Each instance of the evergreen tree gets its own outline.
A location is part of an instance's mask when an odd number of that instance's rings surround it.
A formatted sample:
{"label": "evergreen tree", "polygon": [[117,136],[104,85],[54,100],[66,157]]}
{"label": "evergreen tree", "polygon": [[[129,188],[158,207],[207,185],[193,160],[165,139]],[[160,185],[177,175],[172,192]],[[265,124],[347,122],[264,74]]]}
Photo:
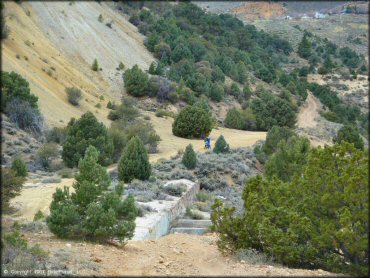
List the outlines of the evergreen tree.
{"label": "evergreen tree", "polygon": [[67,138],[63,145],[62,158],[67,167],[73,167],[77,166],[79,161],[84,155],[88,146],[91,145],[95,147],[99,152],[99,163],[106,165],[111,162],[113,153],[113,142],[109,137],[106,128],[102,122],[100,124],[92,112],[87,112],[82,115],[80,119],[76,120],[72,119],[68,125],[68,129]]}
{"label": "evergreen tree", "polygon": [[144,72],[136,65],[134,65],[131,69],[127,69],[124,74],[124,83],[127,93],[133,96],[140,97],[146,95],[148,90],[149,83],[149,79],[148,75]]}
{"label": "evergreen tree", "polygon": [[339,130],[337,136],[332,140],[335,142],[340,143],[343,141],[345,141],[349,143],[353,143],[356,148],[361,150],[364,148],[364,144],[363,140],[360,135],[357,127],[352,125],[345,125]]}
{"label": "evergreen tree", "polygon": [[105,192],[111,183],[110,177],[105,168],[98,164],[99,152],[93,146],[89,146],[86,151],[85,157],[79,161],[79,173],[73,186],[76,192],[70,194],[66,186],[62,191],[59,187],[53,195],[53,200],[50,206],[50,214],[47,219],[47,223],[50,230],[59,237],[66,238],[87,238],[92,240],[103,241],[111,240],[115,237],[122,243],[133,237],[135,226],[135,219],[137,215],[137,210],[134,204],[133,196],[128,196],[124,201],[121,198],[124,189],[123,184],[118,184],[113,192]]}
{"label": "evergreen tree", "polygon": [[305,33],[299,45],[298,46],[298,52],[299,56],[306,59],[310,57],[312,53],[311,52],[312,46],[310,41],[308,40],[307,35],[306,33]]}
{"label": "evergreen tree", "polygon": [[118,169],[119,179],[126,182],[130,182],[134,179],[147,180],[151,173],[151,164],[150,166],[148,155],[144,145],[138,137],[134,136],[130,140],[124,149],[118,165]]}
{"label": "evergreen tree", "polygon": [[207,111],[200,107],[194,106],[187,106],[182,109],[176,118],[173,124],[172,129],[173,135],[186,138],[203,138],[208,135],[209,135],[212,129],[212,120],[210,115]]}
{"label": "evergreen tree", "polygon": [[17,176],[22,177],[26,177],[28,175],[28,171],[26,163],[20,158],[17,158],[12,162],[11,169],[15,171]]}
{"label": "evergreen tree", "polygon": [[229,152],[229,146],[226,141],[223,135],[220,135],[216,141],[215,146],[213,150],[216,153],[225,153]]}
{"label": "evergreen tree", "polygon": [[225,127],[230,128],[243,130],[245,126],[245,124],[242,113],[237,109],[235,108],[231,108],[233,109],[228,110],[224,123]]}
{"label": "evergreen tree", "polygon": [[197,161],[197,157],[192,145],[190,143],[186,148],[182,158],[182,162],[188,170],[189,169],[193,169],[196,167]]}
{"label": "evergreen tree", "polygon": [[95,71],[99,71],[99,65],[97,59],[94,59],[92,66],[92,70]]}
{"label": "evergreen tree", "polygon": [[31,107],[37,110],[38,109],[37,100],[38,102],[38,97],[34,95],[30,92],[30,89],[28,81],[18,74],[14,72],[6,72],[2,71],[1,74],[1,112],[4,112],[6,107],[9,102],[16,98],[29,103]]}
{"label": "evergreen tree", "polygon": [[25,183],[25,178],[21,176],[18,176],[16,171],[12,170],[13,169],[2,168],[1,173],[1,189],[2,187],[1,193],[1,197],[2,209],[5,210],[9,209],[9,205],[10,199],[11,199],[19,195],[22,188],[24,181]]}
{"label": "evergreen tree", "polygon": [[213,83],[210,92],[210,98],[215,101],[218,102],[222,101],[222,100],[224,96],[224,91],[223,86],[217,83]]}
{"label": "evergreen tree", "polygon": [[310,144],[308,139],[303,137],[293,136],[295,137],[290,137],[287,141],[283,140],[278,143],[276,152],[271,155],[268,159],[265,166],[266,177],[270,179],[274,177],[274,176],[285,182],[290,181],[294,174],[295,175],[301,173],[303,166],[306,164],[307,160],[308,153],[310,149]]}

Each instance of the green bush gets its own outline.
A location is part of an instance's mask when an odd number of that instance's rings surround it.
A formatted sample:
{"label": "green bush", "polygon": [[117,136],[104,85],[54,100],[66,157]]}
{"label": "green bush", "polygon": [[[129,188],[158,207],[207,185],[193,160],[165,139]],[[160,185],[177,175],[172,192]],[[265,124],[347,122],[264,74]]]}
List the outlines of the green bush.
{"label": "green bush", "polygon": [[256,122],[258,130],[266,130],[270,129],[274,125],[282,126],[293,127],[296,121],[296,111],[291,103],[283,99],[274,96],[268,92],[263,92],[260,99],[254,99],[251,104],[251,108],[256,117]]}
{"label": "green bush", "polygon": [[229,146],[226,141],[223,135],[220,135],[216,141],[215,146],[213,150],[216,153],[225,153],[229,152],[230,149]]}
{"label": "green bush", "polygon": [[124,70],[125,69],[125,65],[121,62],[120,61],[118,68],[120,70]]}
{"label": "green bush", "polygon": [[75,87],[70,87],[72,88],[66,88],[66,92],[68,97],[68,100],[72,105],[77,106],[79,105],[82,95],[81,90]]}
{"label": "green bush", "polygon": [[38,210],[36,214],[35,213],[33,221],[38,221],[45,218],[45,215],[41,212],[43,211]]}
{"label": "green bush", "polygon": [[67,138],[63,145],[62,157],[65,165],[72,168],[78,165],[79,160],[83,157],[87,147],[91,145],[97,148],[100,154],[99,157],[99,163],[106,165],[112,161],[113,149],[113,142],[109,137],[106,128],[102,122],[100,124],[92,112],[87,112],[82,115],[80,119],[76,120],[72,119],[68,125],[68,129]]}
{"label": "green bush", "polygon": [[183,184],[170,184],[165,187],[164,186],[164,191],[168,194],[172,196],[174,196],[181,197],[184,191],[185,192],[187,190],[187,186]]}
{"label": "green bush", "polygon": [[173,112],[162,109],[157,109],[156,113],[155,114],[156,116],[161,118],[164,117],[174,117]]}
{"label": "green bush", "polygon": [[196,195],[198,201],[201,202],[206,202],[212,200],[213,196],[212,194],[205,190],[200,190]]}
{"label": "green bush", "polygon": [[147,180],[151,173],[151,164],[150,166],[148,155],[143,143],[137,136],[132,137],[123,150],[118,166],[118,171],[119,179],[126,182],[130,182],[134,179]]}
{"label": "green bush", "polygon": [[46,137],[47,142],[52,142],[60,144],[64,144],[65,141],[67,137],[67,133],[68,131],[66,127],[53,127],[52,129],[47,132]]}
{"label": "green bush", "polygon": [[347,142],[338,145],[315,148],[310,152],[307,164],[301,173],[292,178],[291,182],[285,183],[275,178],[271,180],[266,180],[259,176],[251,178],[245,187],[243,195],[244,205],[244,214],[240,217],[233,216],[234,209],[224,207],[219,200],[214,203],[211,217],[213,224],[213,229],[219,233],[220,239],[217,245],[223,249],[240,249],[253,248],[275,258],[277,262],[292,267],[315,269],[320,268],[329,271],[351,274],[357,276],[368,276],[368,199],[363,197],[368,195],[369,186],[368,173],[368,154],[355,148]]}
{"label": "green bush", "polygon": [[232,109],[228,110],[224,123],[225,127],[230,128],[243,130],[245,126],[245,124],[242,113],[237,109],[235,108],[230,108]]}
{"label": "green bush", "polygon": [[73,169],[69,168],[64,168],[62,169],[57,172],[59,176],[60,174],[61,178],[72,178],[74,177],[74,173]]}
{"label": "green bush", "polygon": [[224,89],[222,85],[217,83],[213,83],[210,90],[210,94],[209,95],[211,99],[217,102],[223,101],[222,100],[224,96]]}
{"label": "green bush", "polygon": [[296,136],[294,132],[290,129],[286,127],[274,126],[268,131],[265,142],[262,148],[263,151],[268,155],[270,155],[275,152],[280,141],[286,141],[293,136]]}
{"label": "green bush", "polygon": [[194,211],[189,208],[186,208],[186,214],[185,212],[186,216],[187,216],[191,219],[197,220],[201,220],[204,219],[203,215],[197,211]]}
{"label": "green bush", "polygon": [[99,71],[99,65],[97,59],[94,59],[91,69],[94,71]]}
{"label": "green bush", "polygon": [[359,131],[357,127],[352,125],[345,125],[339,130],[337,136],[332,140],[336,143],[340,143],[343,141],[345,141],[349,143],[353,143],[356,148],[362,150],[363,150],[364,146],[364,144],[363,140],[360,135]]}
{"label": "green bush", "polygon": [[23,101],[29,103],[31,107],[37,110],[38,109],[37,100],[38,102],[38,97],[32,94],[31,94],[29,85],[28,81],[18,74],[14,72],[6,72],[2,71],[1,74],[1,111],[4,112],[7,105],[10,101],[16,98]]}
{"label": "green bush", "polygon": [[312,55],[312,45],[310,41],[308,40],[306,32],[298,46],[298,51],[297,51],[300,57],[307,59],[308,58]]}
{"label": "green bush", "polygon": [[187,138],[203,138],[209,135],[212,129],[212,120],[210,114],[202,108],[195,106],[187,106],[182,109],[176,118],[172,126],[172,133],[176,136]]}
{"label": "green bush", "polygon": [[9,205],[10,199],[11,199],[19,195],[22,188],[24,181],[25,183],[25,178],[21,176],[18,176],[16,172],[12,169],[2,168],[1,173],[1,183],[2,191],[1,189],[2,196],[1,200],[3,212],[9,209]]}
{"label": "green bush", "polygon": [[11,169],[15,171],[17,176],[24,177],[26,177],[28,175],[28,171],[26,163],[21,159],[23,158],[17,158],[12,162]]}
{"label": "green bush", "polygon": [[50,167],[51,165],[52,160],[57,158],[59,153],[58,150],[58,145],[54,143],[46,143],[42,145],[37,152],[37,158],[41,165],[46,169]]}
{"label": "green bush", "polygon": [[99,152],[93,146],[89,146],[84,157],[79,164],[79,173],[76,177],[76,181],[73,186],[76,192],[70,194],[66,186],[62,191],[59,187],[53,195],[53,200],[50,205],[50,214],[47,218],[47,223],[50,230],[59,237],[66,238],[74,238],[89,239],[104,242],[116,238],[122,243],[133,237],[135,228],[135,219],[137,215],[137,210],[134,204],[134,198],[130,194],[123,202],[121,198],[124,189],[123,184],[118,184],[113,192],[106,192],[111,183],[111,179],[105,168],[98,164]]}
{"label": "green bush", "polygon": [[127,93],[131,95],[136,97],[140,97],[145,95],[148,93],[149,79],[148,75],[144,72],[136,65],[134,65],[131,69],[127,69],[124,74],[124,82]]}
{"label": "green bush", "polygon": [[285,182],[290,181],[293,176],[300,173],[303,167],[307,161],[307,156],[310,149],[310,144],[308,139],[303,137],[298,137],[294,136],[289,138],[287,141],[283,140],[278,143],[276,151],[270,156],[266,162],[265,169],[266,177],[270,179],[275,176],[281,180]]}
{"label": "green bush", "polygon": [[190,143],[186,148],[182,158],[182,162],[188,170],[189,169],[193,169],[196,167],[197,163],[197,156],[194,150],[192,145]]}

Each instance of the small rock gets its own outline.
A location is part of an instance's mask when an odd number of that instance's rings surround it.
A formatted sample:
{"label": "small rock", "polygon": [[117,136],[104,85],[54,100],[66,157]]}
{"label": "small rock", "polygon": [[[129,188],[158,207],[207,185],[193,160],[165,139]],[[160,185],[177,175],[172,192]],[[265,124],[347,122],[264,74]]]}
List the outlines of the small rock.
{"label": "small rock", "polygon": [[246,262],[243,260],[240,261],[241,264],[245,264]]}
{"label": "small rock", "polygon": [[164,263],[164,261],[165,260],[161,259],[160,258],[159,263],[163,264],[161,263]]}
{"label": "small rock", "polygon": [[99,262],[97,263],[102,262],[102,259],[96,257],[96,258],[93,259],[94,262]]}
{"label": "small rock", "polygon": [[71,248],[71,244],[69,242],[68,244],[67,242],[66,247]]}

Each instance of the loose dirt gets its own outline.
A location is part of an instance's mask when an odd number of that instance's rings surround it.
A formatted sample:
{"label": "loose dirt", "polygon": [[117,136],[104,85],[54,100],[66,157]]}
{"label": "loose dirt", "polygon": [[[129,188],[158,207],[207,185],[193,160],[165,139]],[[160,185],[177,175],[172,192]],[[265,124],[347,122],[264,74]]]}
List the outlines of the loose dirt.
{"label": "loose dirt", "polygon": [[301,107],[298,116],[297,121],[298,127],[304,128],[309,127],[314,127],[318,124],[317,123],[315,119],[319,116],[318,109],[318,105],[317,101],[314,96],[310,92],[307,97],[306,102]]}
{"label": "loose dirt", "polygon": [[182,275],[233,276],[325,276],[332,274],[321,270],[289,269],[285,267],[262,264],[250,264],[247,259],[239,262],[227,255],[222,254],[217,248],[216,242],[218,237],[214,234],[207,234],[203,236],[182,234],[171,234],[157,240],[139,241],[131,241],[123,248],[118,248],[113,246],[94,244],[86,242],[74,242],[61,240],[47,232],[26,233],[26,237],[31,244],[40,244],[41,248],[50,251],[51,256],[62,254],[64,258],[63,263],[77,275],[118,276],[149,276]]}

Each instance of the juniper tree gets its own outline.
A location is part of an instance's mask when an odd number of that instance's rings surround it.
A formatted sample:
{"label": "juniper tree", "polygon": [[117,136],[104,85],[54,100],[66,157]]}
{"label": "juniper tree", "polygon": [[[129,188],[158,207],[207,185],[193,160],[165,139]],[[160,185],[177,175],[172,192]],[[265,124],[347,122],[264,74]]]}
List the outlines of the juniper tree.
{"label": "juniper tree", "polygon": [[182,158],[182,162],[188,170],[189,169],[193,169],[196,167],[197,161],[197,157],[192,145],[190,143],[186,148]]}
{"label": "juniper tree", "polygon": [[148,156],[147,151],[142,141],[137,136],[133,136],[123,150],[118,166],[118,171],[119,179],[126,182],[130,182],[134,179],[146,180],[150,177],[151,171],[151,167]]}
{"label": "juniper tree", "polygon": [[89,146],[86,151],[84,158],[79,161],[79,173],[76,177],[76,181],[73,185],[75,192],[70,195],[69,188],[65,187],[62,191],[59,187],[53,195],[53,200],[50,206],[50,214],[47,219],[47,223],[50,230],[59,237],[66,238],[86,238],[102,242],[116,238],[122,243],[133,237],[135,226],[135,219],[137,215],[137,210],[134,204],[134,198],[130,195],[122,201],[123,188],[123,184],[119,183],[111,193],[106,191],[112,182],[106,169],[98,163],[99,153],[95,147]]}
{"label": "juniper tree", "polygon": [[215,146],[213,150],[216,153],[225,153],[229,152],[229,146],[226,141],[223,135],[220,135],[216,141]]}

